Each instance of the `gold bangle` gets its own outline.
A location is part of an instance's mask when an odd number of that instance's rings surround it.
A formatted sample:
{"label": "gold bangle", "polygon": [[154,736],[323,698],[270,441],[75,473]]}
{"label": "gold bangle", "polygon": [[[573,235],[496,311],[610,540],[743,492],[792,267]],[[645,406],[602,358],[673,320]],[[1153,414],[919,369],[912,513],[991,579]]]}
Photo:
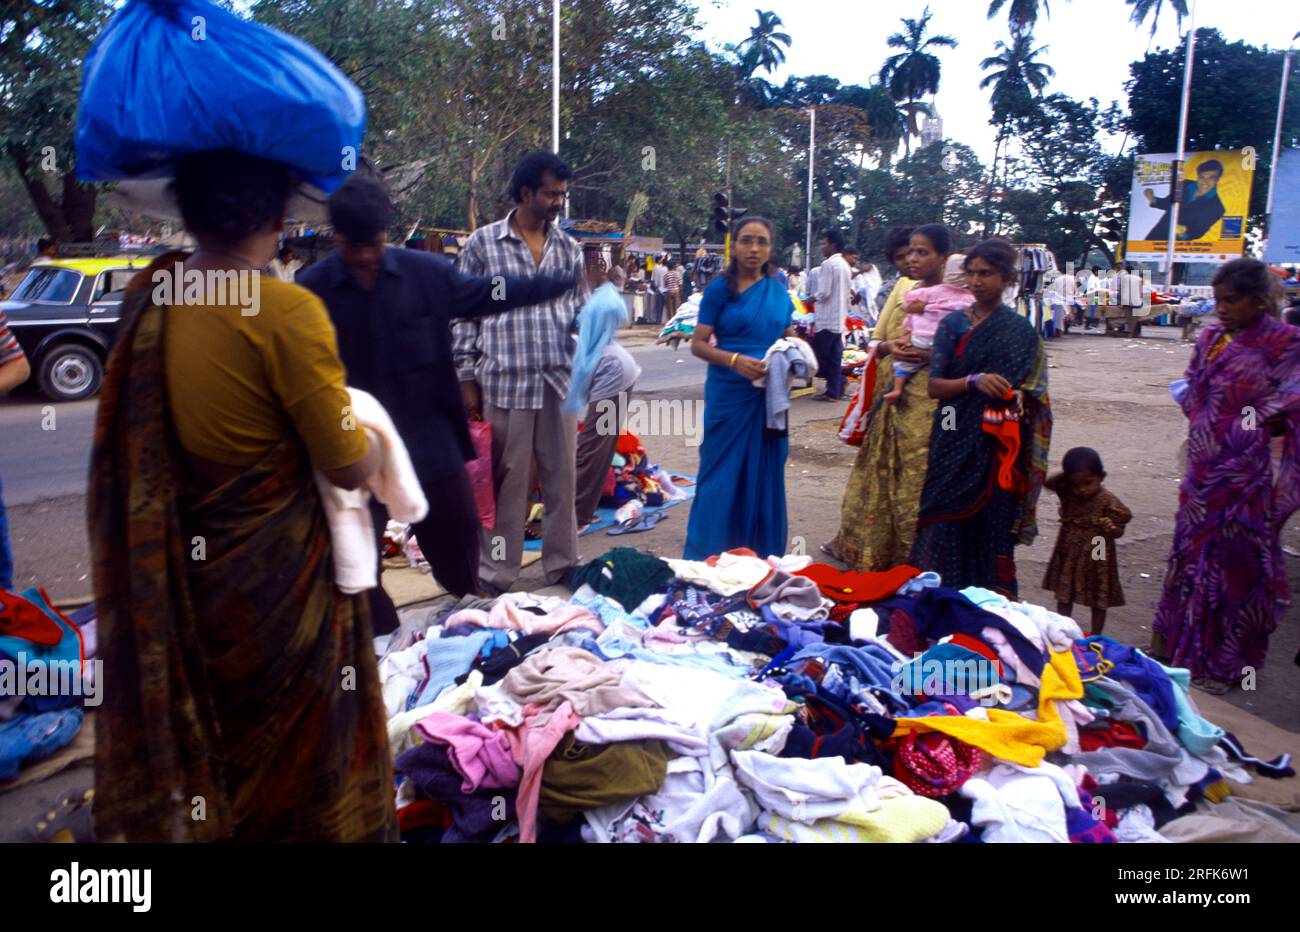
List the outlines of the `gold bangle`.
{"label": "gold bangle", "polygon": [[735,366],[735,362],[739,355],[739,352],[733,352],[732,356],[729,362],[729,367],[734,369]]}

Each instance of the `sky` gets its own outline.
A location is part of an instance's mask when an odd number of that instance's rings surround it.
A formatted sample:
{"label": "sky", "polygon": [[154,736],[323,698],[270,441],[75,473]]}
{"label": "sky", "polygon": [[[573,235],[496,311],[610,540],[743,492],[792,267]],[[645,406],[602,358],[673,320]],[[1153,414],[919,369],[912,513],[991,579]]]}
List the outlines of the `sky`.
{"label": "sky", "polygon": [[[757,21],[756,7],[778,14],[792,40],[785,65],[770,75],[758,74],[779,86],[791,75],[827,74],[847,84],[869,84],[892,50],[887,47],[887,36],[902,29],[900,17],[919,18],[928,3],[917,0],[698,0],[703,40],[715,48],[742,40]],[[1114,100],[1125,106],[1124,82],[1129,78],[1128,65],[1151,50],[1176,47],[1180,40],[1176,17],[1165,2],[1154,41],[1150,41],[1150,20],[1141,27],[1129,21],[1130,7],[1122,0],[1049,0],[1050,18],[1041,16],[1034,30],[1035,46],[1048,46],[1039,57],[1057,71],[1044,92],[1061,92],[1077,99],[1097,98],[1103,106]],[[989,91],[978,88],[985,73],[978,67],[983,59],[995,54],[995,41],[1010,42],[1005,6],[994,20],[987,19],[987,0],[928,0],[933,15],[928,34],[947,34],[958,40],[956,49],[936,49],[943,70],[936,103],[947,138],[971,146],[986,164],[993,158],[995,129],[989,125]],[[1300,3],[1287,0],[1196,0],[1196,26],[1217,28],[1229,41],[1243,40],[1254,45],[1284,48],[1300,27]],[[1122,139],[1111,139],[1110,149],[1117,150]]]}

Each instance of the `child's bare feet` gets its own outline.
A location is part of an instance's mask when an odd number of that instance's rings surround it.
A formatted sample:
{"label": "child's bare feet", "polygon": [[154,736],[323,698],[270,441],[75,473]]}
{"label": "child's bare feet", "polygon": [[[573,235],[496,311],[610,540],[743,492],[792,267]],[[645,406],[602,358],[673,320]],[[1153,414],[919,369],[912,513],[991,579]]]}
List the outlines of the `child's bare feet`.
{"label": "child's bare feet", "polygon": [[901,398],[903,393],[901,388],[896,388],[884,394],[883,400],[890,404],[896,404]]}

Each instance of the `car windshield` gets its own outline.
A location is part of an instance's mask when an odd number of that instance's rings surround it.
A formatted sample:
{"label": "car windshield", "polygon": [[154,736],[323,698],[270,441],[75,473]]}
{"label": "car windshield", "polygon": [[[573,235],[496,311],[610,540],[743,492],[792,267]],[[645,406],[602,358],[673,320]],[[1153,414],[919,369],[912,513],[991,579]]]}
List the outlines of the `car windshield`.
{"label": "car windshield", "polygon": [[30,270],[13,294],[12,301],[36,301],[56,303],[67,303],[75,296],[82,277],[80,273],[69,269],[47,267]]}

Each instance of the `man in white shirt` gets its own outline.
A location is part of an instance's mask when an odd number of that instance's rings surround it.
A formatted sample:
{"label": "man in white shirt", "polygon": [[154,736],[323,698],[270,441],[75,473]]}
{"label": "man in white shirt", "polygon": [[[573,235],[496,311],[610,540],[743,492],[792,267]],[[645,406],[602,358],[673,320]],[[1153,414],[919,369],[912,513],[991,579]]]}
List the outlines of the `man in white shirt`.
{"label": "man in white shirt", "polygon": [[1100,313],[1099,306],[1108,302],[1107,283],[1100,266],[1093,266],[1085,286],[1085,293],[1088,304],[1087,330],[1095,329],[1098,325]]}
{"label": "man in white shirt", "polygon": [[853,280],[853,291],[859,297],[858,312],[864,319],[869,327],[875,327],[878,321],[877,299],[882,286],[882,279],[879,271],[872,262],[863,262],[860,270]]}
{"label": "man in white shirt", "polygon": [[654,267],[651,273],[652,299],[651,322],[658,324],[663,322],[663,314],[666,302],[666,276],[668,271],[665,257],[661,256],[654,259]]}
{"label": "man in white shirt", "polygon": [[832,229],[823,234],[822,247],[825,260],[816,272],[813,349],[818,361],[820,374],[826,379],[826,391],[816,399],[826,401],[838,401],[843,397],[844,379],[842,368],[843,334],[851,296],[851,273],[848,265],[841,255],[844,248],[844,237],[840,231]]}

